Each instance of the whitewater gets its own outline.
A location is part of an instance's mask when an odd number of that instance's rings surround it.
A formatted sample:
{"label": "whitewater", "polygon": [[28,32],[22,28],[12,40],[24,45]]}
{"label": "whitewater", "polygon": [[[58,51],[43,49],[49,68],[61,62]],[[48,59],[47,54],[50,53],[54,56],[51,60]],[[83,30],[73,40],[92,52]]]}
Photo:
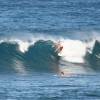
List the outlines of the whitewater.
{"label": "whitewater", "polygon": [[[28,35],[28,39],[24,36],[23,38],[19,37],[19,38],[14,37],[6,38],[1,39],[0,44],[0,52],[2,56],[1,61],[3,63],[6,58],[7,60],[5,65],[4,63],[2,64],[0,65],[5,67],[2,69],[5,69],[8,65],[11,71],[11,67],[13,66],[12,71],[14,68],[14,72],[21,73],[27,73],[27,70],[33,70],[34,72],[34,68],[37,71],[43,71],[47,70],[51,72],[54,72],[59,73],[63,71],[65,73],[81,73],[85,72],[86,73],[88,71],[93,72],[92,68],[89,68],[88,60],[85,58],[87,54],[87,52],[92,53],[93,48],[96,40],[93,39],[93,40],[86,41],[74,39],[64,38],[60,36],[54,36],[46,35],[47,39],[46,40],[45,35],[42,34],[37,36],[35,35]],[[62,51],[58,52],[55,50],[57,49],[55,45],[59,42],[60,40],[60,45],[63,46],[63,47]],[[12,63],[9,66],[9,61]],[[15,69],[14,67],[15,65]],[[43,65],[43,69],[42,67]],[[87,69],[86,67],[87,65]]]}

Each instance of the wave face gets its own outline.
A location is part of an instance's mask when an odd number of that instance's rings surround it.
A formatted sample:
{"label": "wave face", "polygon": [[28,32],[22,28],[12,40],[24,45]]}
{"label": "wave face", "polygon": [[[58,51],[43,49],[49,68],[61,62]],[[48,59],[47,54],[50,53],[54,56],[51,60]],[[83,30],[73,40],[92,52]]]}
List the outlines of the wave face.
{"label": "wave face", "polygon": [[91,53],[88,52],[86,56],[88,56],[86,58],[89,63],[91,67],[92,68],[97,71],[100,71],[100,42],[96,40]]}
{"label": "wave face", "polygon": [[28,50],[24,52],[22,51],[26,50],[24,46],[22,49],[21,45],[23,46],[22,44],[20,45],[16,42],[2,42],[0,45],[0,66],[2,71],[12,71],[12,69],[17,72],[21,72],[21,73],[26,71],[27,70],[34,71],[32,70],[45,71],[57,71],[58,69],[57,65],[58,63],[59,57],[55,51],[55,48],[51,45],[55,44],[51,41],[47,41],[39,40],[34,43],[34,45],[31,45],[27,48]]}
{"label": "wave face", "polygon": [[56,72],[62,71],[71,72],[83,72],[83,69],[85,73],[87,69],[96,70],[100,69],[99,67],[100,65],[100,45],[99,41],[87,41],[75,40],[60,38],[61,42],[62,47],[63,45],[63,49],[59,54],[56,50],[55,43],[57,43],[57,40],[54,41],[54,39],[47,40],[41,39],[36,40],[33,42],[32,40],[24,41],[16,39],[12,40],[1,40],[0,43],[0,68],[2,72],[11,72],[26,73],[36,71]]}

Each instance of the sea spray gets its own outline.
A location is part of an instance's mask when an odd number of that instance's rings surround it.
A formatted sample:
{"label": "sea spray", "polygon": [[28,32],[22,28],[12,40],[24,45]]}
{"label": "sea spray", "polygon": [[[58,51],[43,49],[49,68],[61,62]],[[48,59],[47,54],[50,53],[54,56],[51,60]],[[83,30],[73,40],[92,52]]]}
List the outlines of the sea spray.
{"label": "sea spray", "polygon": [[[8,67],[8,69],[15,69],[15,73],[16,71],[21,72],[27,72],[27,70],[30,71],[54,71],[56,72],[60,70],[58,69],[70,69],[71,72],[78,72],[79,69],[80,71],[86,68],[86,62],[88,62],[88,59],[87,61],[86,57],[88,51],[92,53],[93,46],[95,41],[86,41],[70,39],[66,38],[67,39],[60,37],[50,37],[49,35],[47,39],[44,35],[40,35],[40,37],[31,37],[31,39],[27,38],[23,39],[19,38],[20,39],[14,38],[6,39],[1,39],[0,44],[0,66],[4,67],[0,69],[6,69],[4,68]],[[59,40],[63,48],[62,50],[59,54],[56,50],[55,44],[59,42]],[[26,71],[22,71],[23,67],[25,70]],[[17,68],[16,66],[17,64]],[[84,66],[85,64],[85,68]]]}

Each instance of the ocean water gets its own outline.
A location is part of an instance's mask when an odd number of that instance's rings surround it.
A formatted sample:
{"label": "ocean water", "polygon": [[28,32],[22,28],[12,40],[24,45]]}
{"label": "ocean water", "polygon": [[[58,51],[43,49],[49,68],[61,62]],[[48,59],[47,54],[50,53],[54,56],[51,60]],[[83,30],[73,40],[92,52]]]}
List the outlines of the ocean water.
{"label": "ocean water", "polygon": [[[100,16],[100,0],[0,0],[0,100],[100,100],[100,80],[99,82],[100,74]],[[60,47],[64,48],[60,51]]]}
{"label": "ocean water", "polygon": [[100,75],[95,75],[97,74],[91,75],[76,75],[64,77],[63,78],[55,74],[41,73],[43,74],[37,73],[35,73],[35,74],[27,76],[22,76],[16,75],[14,76],[10,75],[6,75],[0,76],[0,100],[99,100],[100,98],[100,81],[98,76],[100,76]]}

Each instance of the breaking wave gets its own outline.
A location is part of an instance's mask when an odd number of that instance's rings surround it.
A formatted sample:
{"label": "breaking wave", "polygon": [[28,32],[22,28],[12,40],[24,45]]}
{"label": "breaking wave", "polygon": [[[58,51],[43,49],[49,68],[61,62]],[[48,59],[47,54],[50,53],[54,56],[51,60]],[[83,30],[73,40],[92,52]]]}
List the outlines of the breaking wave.
{"label": "breaking wave", "polygon": [[56,49],[52,46],[53,44],[53,42],[48,40],[49,41],[38,40],[40,41],[37,41],[33,44],[32,44],[28,47],[26,43],[22,42],[21,43],[20,41],[21,45],[15,41],[11,42],[12,41],[8,42],[2,42],[0,45],[0,68],[1,66],[3,70],[4,68],[4,72],[6,67],[7,68],[8,67],[7,71],[12,69],[10,68],[14,67],[12,68],[16,70],[14,71],[22,70],[20,69],[25,70],[21,68],[22,66],[22,65],[26,67],[26,69],[31,71],[32,69],[35,70],[47,70],[45,71],[55,70],[56,72],[57,68],[56,65],[59,58],[57,54],[54,49]]}
{"label": "breaking wave", "polygon": [[[15,72],[24,73],[35,71],[44,71],[58,72],[62,69],[63,70],[67,69],[68,72],[69,70],[72,72],[76,70],[76,72],[81,71],[84,69],[89,68],[93,69],[99,68],[99,59],[100,61],[99,52],[100,47],[99,42],[91,41],[87,41],[75,40],[60,38],[61,45],[63,46],[63,49],[59,54],[56,50],[55,44],[58,42],[57,38],[50,39],[48,40],[44,38],[40,39],[36,39],[36,38],[33,40],[27,40],[27,41],[19,39],[5,39],[0,41],[0,68],[2,71],[3,72],[10,72],[8,71]],[[97,66],[94,68],[93,64],[94,65]],[[98,54],[96,53],[98,50]]]}

